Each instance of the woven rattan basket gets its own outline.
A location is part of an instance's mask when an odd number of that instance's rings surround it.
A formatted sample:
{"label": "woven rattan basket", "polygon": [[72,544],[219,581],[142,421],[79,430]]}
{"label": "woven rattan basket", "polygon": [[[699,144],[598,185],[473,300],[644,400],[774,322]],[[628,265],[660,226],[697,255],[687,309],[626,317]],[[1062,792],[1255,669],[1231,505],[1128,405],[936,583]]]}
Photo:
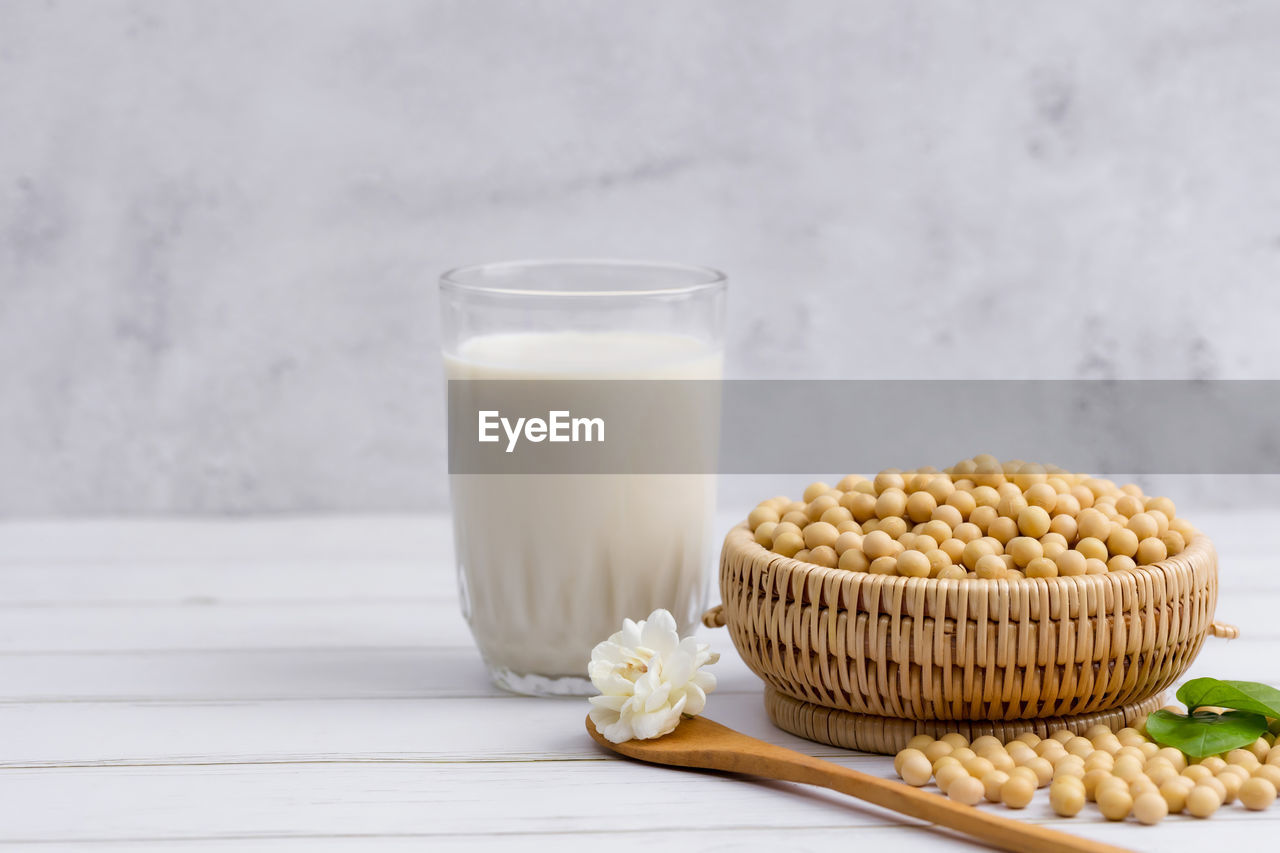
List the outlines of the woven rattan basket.
{"label": "woven rattan basket", "polygon": [[736,648],[749,667],[767,683],[766,705],[776,725],[796,734],[842,747],[882,752],[900,750],[914,733],[949,731],[1001,734],[1063,726],[1079,731],[1100,721],[1119,726],[1161,705],[1162,692],[1190,666],[1208,634],[1233,637],[1236,629],[1212,622],[1217,595],[1217,556],[1208,537],[1196,536],[1183,553],[1139,570],[1050,579],[985,580],[912,578],[829,569],[783,557],[757,544],[745,523],[728,532],[719,562],[722,605],[706,613],[707,625],[727,625]]}

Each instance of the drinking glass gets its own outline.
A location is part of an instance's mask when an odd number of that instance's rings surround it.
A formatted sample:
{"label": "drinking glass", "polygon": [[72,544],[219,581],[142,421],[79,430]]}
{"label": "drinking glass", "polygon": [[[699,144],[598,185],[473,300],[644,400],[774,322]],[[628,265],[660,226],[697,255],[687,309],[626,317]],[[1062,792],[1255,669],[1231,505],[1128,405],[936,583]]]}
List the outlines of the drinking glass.
{"label": "drinking glass", "polygon": [[[711,558],[714,475],[707,473],[454,473],[450,477],[456,559],[462,610],[493,681],[506,689],[530,695],[581,695],[592,692],[586,672],[592,647],[619,629],[624,618],[641,619],[660,606],[671,611],[683,632],[693,632],[705,603]],[[454,269],[441,277],[442,347],[449,380],[718,380],[722,373],[726,276],[709,268],[649,262],[558,260],[496,263]]]}

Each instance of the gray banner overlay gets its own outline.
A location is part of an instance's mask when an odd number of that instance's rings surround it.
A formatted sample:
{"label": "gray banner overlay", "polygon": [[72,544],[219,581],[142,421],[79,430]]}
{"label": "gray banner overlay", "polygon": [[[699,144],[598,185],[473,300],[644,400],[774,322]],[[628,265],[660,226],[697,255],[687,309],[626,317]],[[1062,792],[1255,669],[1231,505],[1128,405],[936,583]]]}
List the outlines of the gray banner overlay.
{"label": "gray banner overlay", "polygon": [[679,473],[780,474],[803,472],[868,473],[891,467],[946,466],[979,453],[1051,464],[1100,475],[1181,474],[1280,474],[1280,380],[992,380],[988,381],[898,380],[449,380],[448,387],[449,466],[454,474],[674,474]]}

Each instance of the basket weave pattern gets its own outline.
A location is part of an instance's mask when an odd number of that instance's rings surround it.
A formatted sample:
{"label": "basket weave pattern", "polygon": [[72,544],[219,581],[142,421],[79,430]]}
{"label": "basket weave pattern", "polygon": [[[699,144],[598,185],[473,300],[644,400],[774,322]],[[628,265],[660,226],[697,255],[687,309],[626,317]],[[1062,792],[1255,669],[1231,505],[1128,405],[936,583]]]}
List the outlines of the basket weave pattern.
{"label": "basket weave pattern", "polygon": [[1188,668],[1211,628],[1217,593],[1217,559],[1211,541],[1197,535],[1181,554],[1136,571],[1046,579],[989,580],[912,578],[828,569],[781,556],[757,544],[745,523],[730,531],[722,549],[720,572],[723,615],[735,646],[749,667],[778,693],[827,708],[880,717],[920,720],[1010,720],[1083,715],[1134,705],[1159,694]]}
{"label": "basket weave pattern", "polygon": [[1161,707],[1165,701],[1164,693],[1158,693],[1142,701],[1106,711],[1061,717],[1042,717],[1026,720],[935,720],[927,721],[867,716],[820,706],[785,695],[768,686],[765,693],[765,707],[772,721],[784,730],[805,738],[838,747],[885,754],[894,754],[905,748],[912,737],[922,733],[938,738],[949,732],[958,732],[972,741],[982,735],[993,735],[1005,743],[1024,732],[1034,732],[1042,738],[1061,728],[1082,735],[1095,724],[1103,724],[1114,730],[1132,724],[1135,719]]}

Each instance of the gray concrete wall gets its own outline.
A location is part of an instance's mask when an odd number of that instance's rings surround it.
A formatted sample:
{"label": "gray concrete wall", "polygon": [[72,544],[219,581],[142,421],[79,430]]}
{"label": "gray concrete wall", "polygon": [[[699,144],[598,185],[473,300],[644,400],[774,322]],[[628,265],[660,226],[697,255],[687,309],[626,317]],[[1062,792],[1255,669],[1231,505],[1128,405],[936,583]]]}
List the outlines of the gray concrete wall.
{"label": "gray concrete wall", "polygon": [[652,2],[44,2],[13,0],[0,6],[0,514],[419,510],[446,502],[434,277],[445,267],[482,260],[574,255],[655,258],[713,264],[732,274],[730,369],[737,376],[1274,377],[1280,354],[1280,6],[1272,3]]}

